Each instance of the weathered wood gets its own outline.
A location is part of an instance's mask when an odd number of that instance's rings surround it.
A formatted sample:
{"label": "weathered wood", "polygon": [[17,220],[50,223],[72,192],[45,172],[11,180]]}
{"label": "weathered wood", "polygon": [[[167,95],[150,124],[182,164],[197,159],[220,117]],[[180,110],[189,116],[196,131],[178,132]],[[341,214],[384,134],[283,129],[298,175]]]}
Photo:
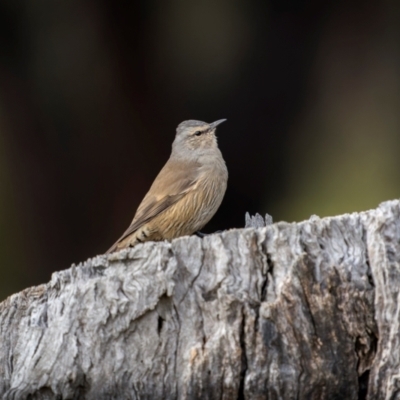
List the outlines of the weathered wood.
{"label": "weathered wood", "polygon": [[[399,293],[400,277],[400,202],[392,201],[381,204],[376,210],[322,219],[314,216],[302,223],[278,223],[264,227],[232,230],[200,239],[196,237],[181,238],[169,243],[148,243],[107,256],[99,256],[77,266],[55,273],[48,284],[27,289],[6,299],[0,306],[0,399],[299,399],[400,399]],[[249,218],[246,224],[261,226],[261,217]]]}

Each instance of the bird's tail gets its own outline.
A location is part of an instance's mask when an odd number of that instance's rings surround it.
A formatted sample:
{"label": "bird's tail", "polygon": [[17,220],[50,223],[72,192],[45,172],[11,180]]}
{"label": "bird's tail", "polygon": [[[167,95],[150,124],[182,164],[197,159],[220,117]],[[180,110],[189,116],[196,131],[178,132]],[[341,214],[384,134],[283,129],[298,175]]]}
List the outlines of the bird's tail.
{"label": "bird's tail", "polygon": [[117,246],[119,242],[119,241],[115,242],[104,254],[110,254],[116,251],[117,250]]}

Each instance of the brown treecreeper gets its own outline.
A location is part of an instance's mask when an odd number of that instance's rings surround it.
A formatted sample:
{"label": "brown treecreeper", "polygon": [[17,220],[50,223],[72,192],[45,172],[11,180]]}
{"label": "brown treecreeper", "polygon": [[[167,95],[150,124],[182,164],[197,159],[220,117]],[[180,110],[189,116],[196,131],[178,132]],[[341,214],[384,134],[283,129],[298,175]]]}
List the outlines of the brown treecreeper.
{"label": "brown treecreeper", "polygon": [[191,234],[198,231],[208,223],[219,207],[226,191],[228,175],[226,165],[218,146],[215,132],[218,125],[226,120],[222,119],[210,124],[200,121],[192,120],[184,121],[178,126],[170,157],[156,178],[151,187],[139,206],[131,224],[121,237],[106,253],[109,253],[147,241],[170,240],[177,237]]}

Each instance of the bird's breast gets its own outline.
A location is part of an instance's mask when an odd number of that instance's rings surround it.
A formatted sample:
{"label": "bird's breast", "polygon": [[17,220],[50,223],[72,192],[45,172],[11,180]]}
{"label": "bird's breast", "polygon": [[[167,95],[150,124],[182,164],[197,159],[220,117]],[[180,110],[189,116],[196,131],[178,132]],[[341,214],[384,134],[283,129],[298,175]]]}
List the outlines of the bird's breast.
{"label": "bird's breast", "polygon": [[197,187],[198,196],[201,197],[201,201],[199,202],[206,213],[210,213],[213,215],[216,211],[221,203],[227,188],[227,184],[228,174],[226,166],[222,159],[210,166],[208,165],[204,168],[199,178],[199,181]]}

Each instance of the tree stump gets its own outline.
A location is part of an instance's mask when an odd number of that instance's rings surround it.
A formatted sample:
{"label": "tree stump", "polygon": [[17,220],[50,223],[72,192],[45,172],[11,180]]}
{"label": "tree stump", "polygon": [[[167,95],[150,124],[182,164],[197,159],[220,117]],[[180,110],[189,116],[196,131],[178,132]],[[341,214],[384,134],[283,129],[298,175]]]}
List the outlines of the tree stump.
{"label": "tree stump", "polygon": [[54,273],[50,282],[13,295],[0,304],[0,399],[51,399],[337,399],[400,399],[400,290],[400,201],[382,203],[376,210],[321,219],[315,216],[301,223],[280,222],[262,227],[260,217],[247,219],[250,228],[236,229],[204,237],[182,237],[171,242],[147,243],[106,256],[101,255],[69,269]]}

